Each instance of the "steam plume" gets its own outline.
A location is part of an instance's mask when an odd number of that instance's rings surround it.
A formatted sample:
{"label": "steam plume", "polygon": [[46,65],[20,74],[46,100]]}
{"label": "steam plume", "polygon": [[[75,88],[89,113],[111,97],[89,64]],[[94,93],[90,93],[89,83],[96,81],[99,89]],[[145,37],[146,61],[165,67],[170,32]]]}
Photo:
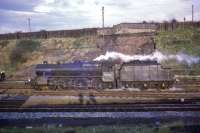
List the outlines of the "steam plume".
{"label": "steam plume", "polygon": [[123,62],[127,62],[135,60],[141,60],[139,61],[150,60],[155,60],[159,62],[161,62],[167,60],[174,59],[181,63],[187,63],[189,65],[200,62],[200,57],[190,55],[182,53],[179,53],[175,55],[171,54],[170,55],[164,54],[158,51],[155,51],[154,53],[147,55],[126,55],[121,53],[115,52],[106,52],[106,54],[105,55],[101,55],[95,59],[93,60],[95,61],[108,60],[110,59],[115,60],[119,59],[123,61]]}

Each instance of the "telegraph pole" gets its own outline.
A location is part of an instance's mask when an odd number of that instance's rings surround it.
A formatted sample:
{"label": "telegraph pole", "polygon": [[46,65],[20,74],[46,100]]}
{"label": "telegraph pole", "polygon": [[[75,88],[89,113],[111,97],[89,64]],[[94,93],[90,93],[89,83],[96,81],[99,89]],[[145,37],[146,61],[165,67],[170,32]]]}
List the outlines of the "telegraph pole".
{"label": "telegraph pole", "polygon": [[29,32],[31,32],[31,20],[32,19],[28,18],[28,24]]}
{"label": "telegraph pole", "polygon": [[192,5],[192,22],[194,22],[194,5]]}
{"label": "telegraph pole", "polygon": [[102,28],[104,28],[104,7],[102,7]]}
{"label": "telegraph pole", "polygon": [[104,31],[104,5],[102,8],[102,29],[103,35],[102,33],[103,39],[102,37],[103,41],[103,47],[105,44]]}

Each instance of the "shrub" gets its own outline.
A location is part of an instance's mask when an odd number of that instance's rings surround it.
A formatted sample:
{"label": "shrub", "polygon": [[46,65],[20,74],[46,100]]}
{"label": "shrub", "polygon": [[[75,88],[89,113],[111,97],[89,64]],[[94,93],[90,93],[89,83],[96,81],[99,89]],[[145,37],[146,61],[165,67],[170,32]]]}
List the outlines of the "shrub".
{"label": "shrub", "polygon": [[13,64],[22,63],[26,61],[28,57],[27,56],[27,55],[35,50],[37,50],[40,45],[40,42],[32,40],[21,40],[16,43],[16,47],[12,50],[10,55],[10,59],[12,63]]}
{"label": "shrub", "polygon": [[82,46],[81,41],[81,39],[76,39],[73,43],[73,48],[77,49],[81,47]]}
{"label": "shrub", "polygon": [[0,48],[3,48],[7,46],[9,42],[10,41],[4,40],[6,41],[1,41],[0,44]]}

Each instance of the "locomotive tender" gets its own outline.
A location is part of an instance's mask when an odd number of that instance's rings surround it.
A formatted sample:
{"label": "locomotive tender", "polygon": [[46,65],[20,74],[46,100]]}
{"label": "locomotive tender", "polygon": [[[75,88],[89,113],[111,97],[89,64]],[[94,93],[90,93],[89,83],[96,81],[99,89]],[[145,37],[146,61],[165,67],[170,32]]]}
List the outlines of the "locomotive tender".
{"label": "locomotive tender", "polygon": [[47,86],[51,89],[71,89],[75,88],[84,89],[108,89],[131,88],[138,88],[142,89],[149,88],[170,88],[173,84],[173,76],[169,69],[163,68],[160,64],[155,61],[149,61],[151,60],[143,61],[136,60],[126,63],[119,63],[112,61],[93,61],[89,62],[85,61],[76,61],[71,63],[59,64],[38,64],[35,69],[36,76],[33,81],[31,85],[38,86]]}

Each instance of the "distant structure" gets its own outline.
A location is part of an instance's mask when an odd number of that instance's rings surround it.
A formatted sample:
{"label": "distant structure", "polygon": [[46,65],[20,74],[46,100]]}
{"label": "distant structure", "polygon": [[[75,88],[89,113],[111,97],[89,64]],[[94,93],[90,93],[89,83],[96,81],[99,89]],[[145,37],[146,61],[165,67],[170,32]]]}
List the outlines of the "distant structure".
{"label": "distant structure", "polygon": [[[115,25],[112,26],[114,27],[94,28],[75,29],[73,30],[65,30],[49,31],[43,30],[35,32],[20,32],[4,34],[0,34],[0,40],[13,39],[22,39],[39,38],[43,39],[57,37],[61,37],[59,38],[66,37],[74,37],[89,36],[93,35],[94,36],[106,36],[104,37],[111,35],[119,35],[138,34],[149,34],[154,33],[158,31],[173,31],[177,28],[181,28],[192,27],[196,28],[200,27],[200,22],[187,22],[189,21],[181,22],[172,21],[174,22],[166,22],[168,21],[161,23],[122,23]],[[31,30],[31,26],[30,24],[30,28]]]}
{"label": "distant structure", "polygon": [[130,34],[143,33],[147,33],[156,32],[157,28],[157,24],[155,23],[122,23],[115,25],[112,27],[107,27],[102,29],[98,29],[98,35],[111,35],[116,34],[114,35],[126,34]]}
{"label": "distant structure", "polygon": [[192,22],[194,22],[194,5],[192,5]]}
{"label": "distant structure", "polygon": [[104,28],[104,7],[102,7],[102,28]]}
{"label": "distant structure", "polygon": [[31,31],[31,20],[32,19],[28,18],[28,27],[30,33]]}

